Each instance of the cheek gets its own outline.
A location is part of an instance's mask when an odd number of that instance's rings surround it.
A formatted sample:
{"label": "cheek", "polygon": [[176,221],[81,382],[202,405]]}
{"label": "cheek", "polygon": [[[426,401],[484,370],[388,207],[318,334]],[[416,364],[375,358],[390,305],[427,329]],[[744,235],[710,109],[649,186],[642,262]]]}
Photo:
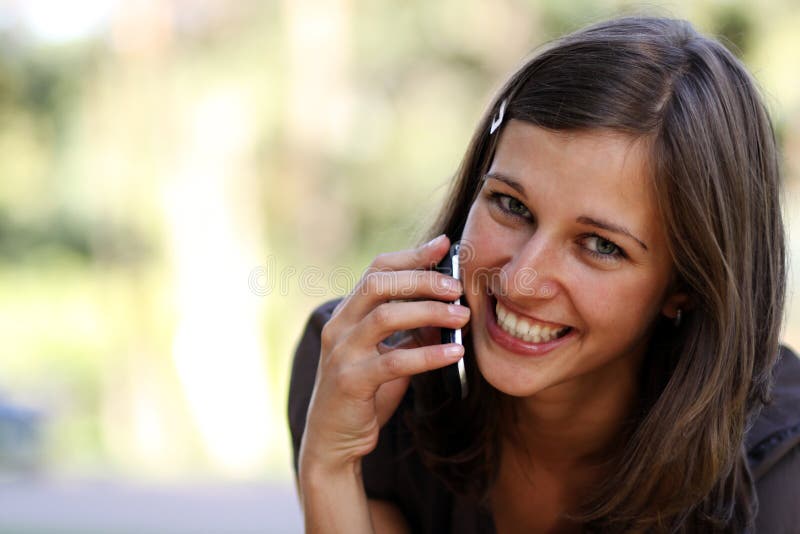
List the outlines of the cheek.
{"label": "cheek", "polygon": [[508,259],[508,250],[514,250],[511,236],[500,227],[479,207],[473,206],[466,223],[461,240],[461,259],[462,273],[468,298],[470,293],[485,292],[486,288],[493,286],[491,278],[497,274]]}
{"label": "cheek", "polygon": [[496,265],[502,261],[506,262],[510,260],[509,251],[517,250],[530,236],[529,232],[500,223],[493,217],[485,203],[479,200],[474,203],[469,213],[462,235],[462,246],[465,250],[465,269],[469,264],[480,265]]}
{"label": "cheek", "polygon": [[579,281],[575,280],[571,290],[572,299],[578,311],[590,324],[616,332],[626,331],[629,333],[645,331],[655,318],[659,309],[660,282],[650,277],[642,277],[635,279],[621,275],[600,277],[587,276]]}

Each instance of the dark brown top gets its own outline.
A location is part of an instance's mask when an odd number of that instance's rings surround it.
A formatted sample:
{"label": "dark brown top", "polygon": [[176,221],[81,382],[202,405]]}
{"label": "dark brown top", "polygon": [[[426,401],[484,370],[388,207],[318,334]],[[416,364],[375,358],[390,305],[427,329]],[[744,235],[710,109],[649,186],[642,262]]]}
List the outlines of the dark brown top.
{"label": "dark brown top", "polygon": [[[400,508],[415,533],[494,534],[493,522],[489,512],[447,490],[443,484],[424,467],[412,444],[410,433],[403,421],[402,413],[411,407],[411,398],[408,394],[394,415],[381,431],[379,442],[375,450],[364,458],[362,466],[365,489],[369,497],[391,501]],[[788,349],[782,346],[781,357],[775,370],[774,402],[764,409],[756,423],[746,436],[748,457],[754,477],[760,505],[757,520],[757,533],[800,533],[800,360]],[[324,303],[312,313],[295,353],[289,393],[288,412],[293,444],[295,471],[319,357],[321,331],[339,300]]]}

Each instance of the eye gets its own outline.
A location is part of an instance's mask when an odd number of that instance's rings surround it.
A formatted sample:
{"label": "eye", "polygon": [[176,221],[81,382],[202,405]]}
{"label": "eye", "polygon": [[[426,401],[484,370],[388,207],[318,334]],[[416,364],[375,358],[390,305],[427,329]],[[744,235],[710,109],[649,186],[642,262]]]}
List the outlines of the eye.
{"label": "eye", "polygon": [[605,261],[616,261],[626,256],[623,250],[613,242],[596,234],[590,234],[583,239],[584,249],[593,257]]}
{"label": "eye", "polygon": [[[627,256],[624,250],[615,243],[597,234],[592,233],[580,237],[581,248],[594,259],[610,263],[619,261]],[[504,216],[530,223],[534,222],[533,215],[523,203],[513,196],[496,191],[488,191],[487,196],[492,208],[499,211]]]}
{"label": "eye", "polygon": [[520,219],[531,220],[532,216],[530,212],[524,204],[514,197],[509,195],[493,191],[489,193],[490,201],[494,207],[500,210],[505,215]]}

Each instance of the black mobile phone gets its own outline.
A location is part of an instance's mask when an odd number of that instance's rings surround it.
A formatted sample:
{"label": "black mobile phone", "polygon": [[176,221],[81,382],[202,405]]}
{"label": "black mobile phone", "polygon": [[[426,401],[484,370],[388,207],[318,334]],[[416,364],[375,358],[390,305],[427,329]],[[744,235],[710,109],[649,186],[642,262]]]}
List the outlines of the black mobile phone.
{"label": "black mobile phone", "polygon": [[[465,399],[468,393],[468,386],[464,358],[462,357],[456,362],[441,369],[445,387],[451,398]],[[461,275],[459,261],[459,242],[452,244],[448,253],[436,267],[437,271],[461,280]],[[441,344],[457,343],[463,345],[461,329],[441,328]],[[461,304],[460,296],[452,303]]]}

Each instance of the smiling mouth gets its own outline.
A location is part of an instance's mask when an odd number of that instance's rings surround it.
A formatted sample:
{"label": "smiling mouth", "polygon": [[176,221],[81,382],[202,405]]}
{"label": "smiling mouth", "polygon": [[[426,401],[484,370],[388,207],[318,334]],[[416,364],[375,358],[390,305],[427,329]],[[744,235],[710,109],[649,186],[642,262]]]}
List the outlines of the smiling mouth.
{"label": "smiling mouth", "polygon": [[529,343],[545,343],[559,339],[570,333],[573,327],[542,322],[529,317],[519,315],[504,306],[494,295],[490,294],[490,301],[492,305],[495,320],[498,326],[504,331],[510,335],[522,341]]}

